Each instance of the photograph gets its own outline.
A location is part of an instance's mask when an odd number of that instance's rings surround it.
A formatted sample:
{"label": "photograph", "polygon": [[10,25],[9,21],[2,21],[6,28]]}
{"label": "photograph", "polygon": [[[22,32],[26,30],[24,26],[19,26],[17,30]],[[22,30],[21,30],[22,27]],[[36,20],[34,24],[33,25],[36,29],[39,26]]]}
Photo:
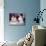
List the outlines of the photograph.
{"label": "photograph", "polygon": [[22,13],[9,13],[9,21],[10,25],[25,25],[25,15]]}

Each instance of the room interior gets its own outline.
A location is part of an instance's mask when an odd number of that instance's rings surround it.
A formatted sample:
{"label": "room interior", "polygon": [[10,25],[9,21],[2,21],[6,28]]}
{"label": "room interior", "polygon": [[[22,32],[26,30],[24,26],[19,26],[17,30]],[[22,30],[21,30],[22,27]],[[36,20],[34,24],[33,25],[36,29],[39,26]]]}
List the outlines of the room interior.
{"label": "room interior", "polygon": [[[39,13],[39,11],[43,11],[43,9],[46,9],[46,6],[45,6],[46,5],[46,0],[0,0],[0,46],[46,46],[46,16],[45,15],[46,15],[46,11],[43,12],[42,17],[43,18],[43,21],[41,20],[41,18],[39,19],[40,20],[39,23],[36,23],[36,21],[34,21],[34,18],[36,18],[37,17],[37,15]],[[9,13],[24,13],[25,16],[25,25],[11,25],[9,24]],[[30,38],[28,39],[28,38]],[[31,39],[29,40],[29,39]],[[30,40],[32,40],[30,41]],[[40,16],[40,15],[39,16]],[[30,32],[30,33],[29,33]],[[28,40],[29,40],[29,41]]]}

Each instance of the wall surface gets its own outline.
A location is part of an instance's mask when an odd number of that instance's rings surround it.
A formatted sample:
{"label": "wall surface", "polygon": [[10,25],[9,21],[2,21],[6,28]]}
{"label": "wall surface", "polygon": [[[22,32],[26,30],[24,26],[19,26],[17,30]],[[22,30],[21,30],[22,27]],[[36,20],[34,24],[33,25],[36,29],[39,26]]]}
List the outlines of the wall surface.
{"label": "wall surface", "polygon": [[[43,16],[43,23],[41,20],[40,25],[41,25],[46,27],[46,10],[43,12],[42,18]],[[44,9],[46,9],[46,4],[46,0],[41,0],[40,3],[40,7],[41,11]]]}
{"label": "wall surface", "polygon": [[[3,7],[4,6],[3,0],[0,0],[0,42],[3,42],[4,41],[4,8]],[[0,43],[1,44],[1,43]],[[1,45],[0,45],[1,46]]]}
{"label": "wall surface", "polygon": [[[35,13],[39,11],[40,7],[40,0],[4,0],[4,21],[5,19],[4,24],[4,34],[5,38],[4,36],[5,40],[10,41],[17,41],[21,38],[25,36],[28,32],[32,30],[32,26],[34,17],[38,16],[35,14]],[[10,26],[9,23],[9,13],[12,12],[21,12],[25,13],[26,19],[26,25],[22,26]]]}
{"label": "wall surface", "polygon": [[0,8],[0,42],[4,41],[4,8]]}

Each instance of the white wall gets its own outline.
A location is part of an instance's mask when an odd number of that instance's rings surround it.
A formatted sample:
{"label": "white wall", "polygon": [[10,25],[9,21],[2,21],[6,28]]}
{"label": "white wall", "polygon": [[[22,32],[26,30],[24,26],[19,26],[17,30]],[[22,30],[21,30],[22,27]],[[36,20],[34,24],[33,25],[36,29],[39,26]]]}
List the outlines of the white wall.
{"label": "white wall", "polygon": [[3,41],[4,39],[4,27],[3,16],[3,10],[4,9],[0,8],[0,41]]}
{"label": "white wall", "polygon": [[4,6],[3,0],[0,0],[0,42],[3,42],[4,40],[4,10],[3,6]]}

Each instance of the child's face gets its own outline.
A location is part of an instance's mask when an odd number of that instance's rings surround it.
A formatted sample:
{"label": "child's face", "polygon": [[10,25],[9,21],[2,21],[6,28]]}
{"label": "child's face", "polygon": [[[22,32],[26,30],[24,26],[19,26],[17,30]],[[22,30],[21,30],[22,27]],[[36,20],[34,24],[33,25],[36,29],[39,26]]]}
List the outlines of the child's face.
{"label": "child's face", "polygon": [[14,16],[12,16],[11,19],[12,21],[16,21],[16,17]]}

